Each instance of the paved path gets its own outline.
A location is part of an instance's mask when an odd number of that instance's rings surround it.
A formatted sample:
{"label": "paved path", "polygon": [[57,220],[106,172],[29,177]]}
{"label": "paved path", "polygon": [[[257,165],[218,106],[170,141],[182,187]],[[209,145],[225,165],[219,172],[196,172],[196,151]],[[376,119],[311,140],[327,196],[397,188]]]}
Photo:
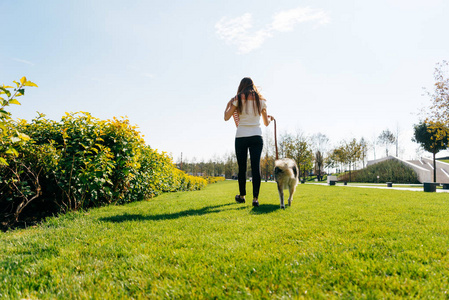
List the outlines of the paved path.
{"label": "paved path", "polygon": [[[380,186],[362,185],[350,185],[352,184],[345,185],[341,184],[337,184],[334,186],[350,187],[367,188],[384,189],[395,190],[410,191],[423,192],[423,186],[415,188],[411,187],[407,187],[395,186],[393,183],[393,187]],[[449,190],[439,189],[437,187],[436,192],[441,193],[449,193]],[[306,183],[308,184],[325,185],[329,185],[326,183]]]}

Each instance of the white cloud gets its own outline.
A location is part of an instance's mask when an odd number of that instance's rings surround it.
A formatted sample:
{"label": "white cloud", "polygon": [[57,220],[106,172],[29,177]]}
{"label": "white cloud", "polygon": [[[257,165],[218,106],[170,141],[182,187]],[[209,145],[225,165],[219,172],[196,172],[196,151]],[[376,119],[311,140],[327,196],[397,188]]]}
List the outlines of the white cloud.
{"label": "white cloud", "polygon": [[326,12],[321,10],[308,8],[299,7],[297,8],[280,12],[273,16],[273,21],[258,30],[253,30],[253,21],[251,13],[246,13],[242,16],[231,19],[224,17],[217,22],[215,26],[217,35],[229,45],[237,47],[237,52],[241,54],[246,54],[258,48],[264,43],[266,39],[272,37],[277,32],[293,31],[296,24],[307,22],[312,22],[321,25],[331,22]]}
{"label": "white cloud", "polygon": [[280,31],[280,32],[291,31],[293,30],[295,25],[300,23],[309,22],[315,22],[320,25],[326,24],[330,22],[330,18],[328,17],[327,13],[321,10],[313,9],[306,7],[299,7],[287,11],[283,11],[274,15],[272,24],[271,25],[273,30]]}
{"label": "white cloud", "polygon": [[227,42],[231,42],[234,40],[242,38],[248,34],[248,29],[251,29],[252,25],[252,16],[249,12],[239,17],[228,20],[228,17],[223,17],[220,21],[216,23],[215,27],[218,35]]}
{"label": "white cloud", "polygon": [[260,30],[252,35],[250,31],[253,26],[252,16],[249,12],[239,17],[233,19],[229,19],[225,17],[215,24],[216,32],[220,38],[224,40],[227,44],[232,45],[236,45],[239,53],[247,53],[261,46],[267,36],[263,30]]}
{"label": "white cloud", "polygon": [[35,64],[29,61],[21,59],[15,58],[13,58],[13,60],[21,63],[27,64],[32,66],[36,65]]}

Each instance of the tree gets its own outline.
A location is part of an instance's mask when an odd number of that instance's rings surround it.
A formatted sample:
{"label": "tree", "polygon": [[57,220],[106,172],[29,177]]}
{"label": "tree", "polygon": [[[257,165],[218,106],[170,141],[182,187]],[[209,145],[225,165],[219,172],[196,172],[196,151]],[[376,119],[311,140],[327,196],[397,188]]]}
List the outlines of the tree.
{"label": "tree", "polygon": [[236,158],[234,153],[230,152],[231,153],[227,153],[224,158],[224,169],[225,177],[228,178],[232,178],[237,175],[238,171],[238,166]]}
{"label": "tree", "polygon": [[[418,143],[427,151],[433,153],[433,179],[436,183],[436,154],[440,151],[446,149],[448,146],[448,135],[442,136],[441,133],[448,131],[444,129],[440,129],[440,131],[434,127],[432,127],[436,125],[435,122],[432,126],[427,124],[426,122],[422,122],[419,124],[414,126],[414,136],[413,141]],[[442,127],[442,124],[438,125]]]}
{"label": "tree", "polygon": [[365,168],[365,161],[367,156],[368,150],[368,144],[364,138],[362,137],[360,141],[360,145],[361,159],[363,164],[363,168]]}
{"label": "tree", "polygon": [[399,155],[399,137],[400,131],[399,124],[397,124],[396,129],[395,143],[396,145],[396,157],[400,156]]}
{"label": "tree", "polygon": [[388,149],[390,145],[391,144],[395,143],[396,139],[394,135],[389,129],[385,130],[379,135],[378,139],[380,143],[385,145],[386,151],[386,156],[388,156]]}
{"label": "tree", "polygon": [[265,181],[266,181],[273,176],[274,169],[275,153],[274,155],[275,149],[273,135],[271,131],[272,130],[267,129],[265,132],[264,140],[263,151],[261,158],[261,172],[264,177],[265,177]]}
{"label": "tree", "polygon": [[361,141],[360,143],[354,138],[349,142],[343,141],[341,145],[333,150],[330,156],[333,160],[343,165],[348,165],[349,175],[349,181],[351,181],[351,167],[355,169],[355,165],[362,157],[362,151],[363,147]]}
{"label": "tree", "polygon": [[287,134],[283,136],[281,142],[282,148],[285,153],[285,157],[292,158],[297,164],[300,170],[300,174],[302,174],[304,178],[307,170],[311,170],[313,165],[313,154],[307,139],[303,134],[299,132],[294,136]]}
{"label": "tree", "polygon": [[293,137],[291,134],[287,133],[284,133],[280,136],[279,141],[279,146],[278,144],[279,150],[278,148],[279,153],[279,157],[288,157],[287,154],[287,149],[289,144],[293,143]]}
{"label": "tree", "polygon": [[337,168],[338,164],[338,162],[335,155],[334,151],[331,151],[327,156],[324,161],[324,164],[327,169],[329,174],[331,173],[331,169],[336,168]]}
{"label": "tree", "polygon": [[368,144],[369,149],[372,149],[373,151],[373,157],[375,161],[376,159],[376,145],[378,145],[378,138],[373,134]]}
{"label": "tree", "polygon": [[351,165],[355,170],[355,164],[362,159],[362,144],[358,142],[354,137],[349,143],[345,143],[344,148],[345,146],[345,150],[347,157],[347,162],[349,166],[349,181],[351,181]]}
{"label": "tree", "polygon": [[274,161],[275,161],[273,157],[268,155],[268,153],[264,153],[266,154],[261,158],[261,171],[264,177],[265,177],[265,181],[269,180],[273,175],[274,165]]}
{"label": "tree", "polygon": [[339,172],[337,173],[341,173],[345,171],[345,165],[347,164],[348,160],[348,154],[344,146],[342,145],[338,146],[340,147],[335,148],[332,152],[331,156],[332,156],[337,166],[338,164],[339,166]]}
{"label": "tree", "polygon": [[322,153],[327,151],[328,149],[329,138],[324,134],[320,133],[319,133],[312,135],[311,139],[312,143],[312,149],[315,153],[318,151],[320,151]]}
{"label": "tree", "polygon": [[441,62],[436,64],[434,75],[435,82],[433,92],[426,91],[432,102],[429,113],[425,121],[415,126],[415,141],[421,144],[425,150],[430,152],[433,154],[434,166],[434,183],[436,180],[435,155],[441,150],[447,148],[448,144],[449,128],[449,84],[448,69],[449,63],[444,60]]}
{"label": "tree", "polygon": [[315,174],[317,177],[318,181],[320,181],[322,177],[322,171],[324,164],[324,159],[322,154],[320,151],[316,151],[315,156]]}
{"label": "tree", "polygon": [[449,80],[448,71],[449,63],[446,61],[442,61],[441,63],[437,63],[434,73],[434,77],[435,81],[433,94],[427,91],[427,95],[431,97],[432,103],[429,115],[426,121],[429,128],[434,129],[435,138],[439,139],[443,139],[448,136],[449,126]]}
{"label": "tree", "polygon": [[313,135],[312,134],[311,139],[312,149],[315,154],[315,173],[317,176],[318,180],[321,180],[324,166],[325,164],[325,160],[323,154],[327,152],[328,150],[329,143],[329,139],[326,135],[321,133],[318,133]]}

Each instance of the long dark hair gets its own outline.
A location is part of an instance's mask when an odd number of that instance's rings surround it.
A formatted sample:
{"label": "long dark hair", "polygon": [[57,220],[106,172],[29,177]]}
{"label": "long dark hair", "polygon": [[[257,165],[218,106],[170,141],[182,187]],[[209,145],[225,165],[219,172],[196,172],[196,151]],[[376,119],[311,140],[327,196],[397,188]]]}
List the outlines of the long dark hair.
{"label": "long dark hair", "polygon": [[237,109],[239,114],[243,113],[242,112],[243,107],[242,94],[244,95],[246,100],[248,100],[248,97],[251,93],[254,97],[255,106],[254,104],[253,106],[254,112],[261,116],[261,111],[260,98],[262,98],[259,92],[254,84],[252,79],[250,77],[246,77],[242,79],[238,88],[237,95],[238,104]]}

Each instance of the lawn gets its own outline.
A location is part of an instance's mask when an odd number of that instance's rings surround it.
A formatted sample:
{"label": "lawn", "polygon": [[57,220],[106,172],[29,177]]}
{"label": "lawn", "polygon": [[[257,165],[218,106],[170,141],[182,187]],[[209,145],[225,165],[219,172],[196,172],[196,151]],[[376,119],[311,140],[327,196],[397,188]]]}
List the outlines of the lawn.
{"label": "lawn", "polygon": [[233,180],[210,185],[202,191],[165,194],[148,201],[121,206],[110,206],[49,219],[40,226],[0,233],[0,299],[53,299],[194,298],[244,299],[277,298],[297,298],[326,299],[331,298],[372,299],[389,298],[449,299],[449,194],[432,193],[305,184],[299,186],[292,207],[280,210],[275,183],[263,183],[260,200],[261,206],[253,209],[250,202],[239,205],[233,201],[238,184]]}

